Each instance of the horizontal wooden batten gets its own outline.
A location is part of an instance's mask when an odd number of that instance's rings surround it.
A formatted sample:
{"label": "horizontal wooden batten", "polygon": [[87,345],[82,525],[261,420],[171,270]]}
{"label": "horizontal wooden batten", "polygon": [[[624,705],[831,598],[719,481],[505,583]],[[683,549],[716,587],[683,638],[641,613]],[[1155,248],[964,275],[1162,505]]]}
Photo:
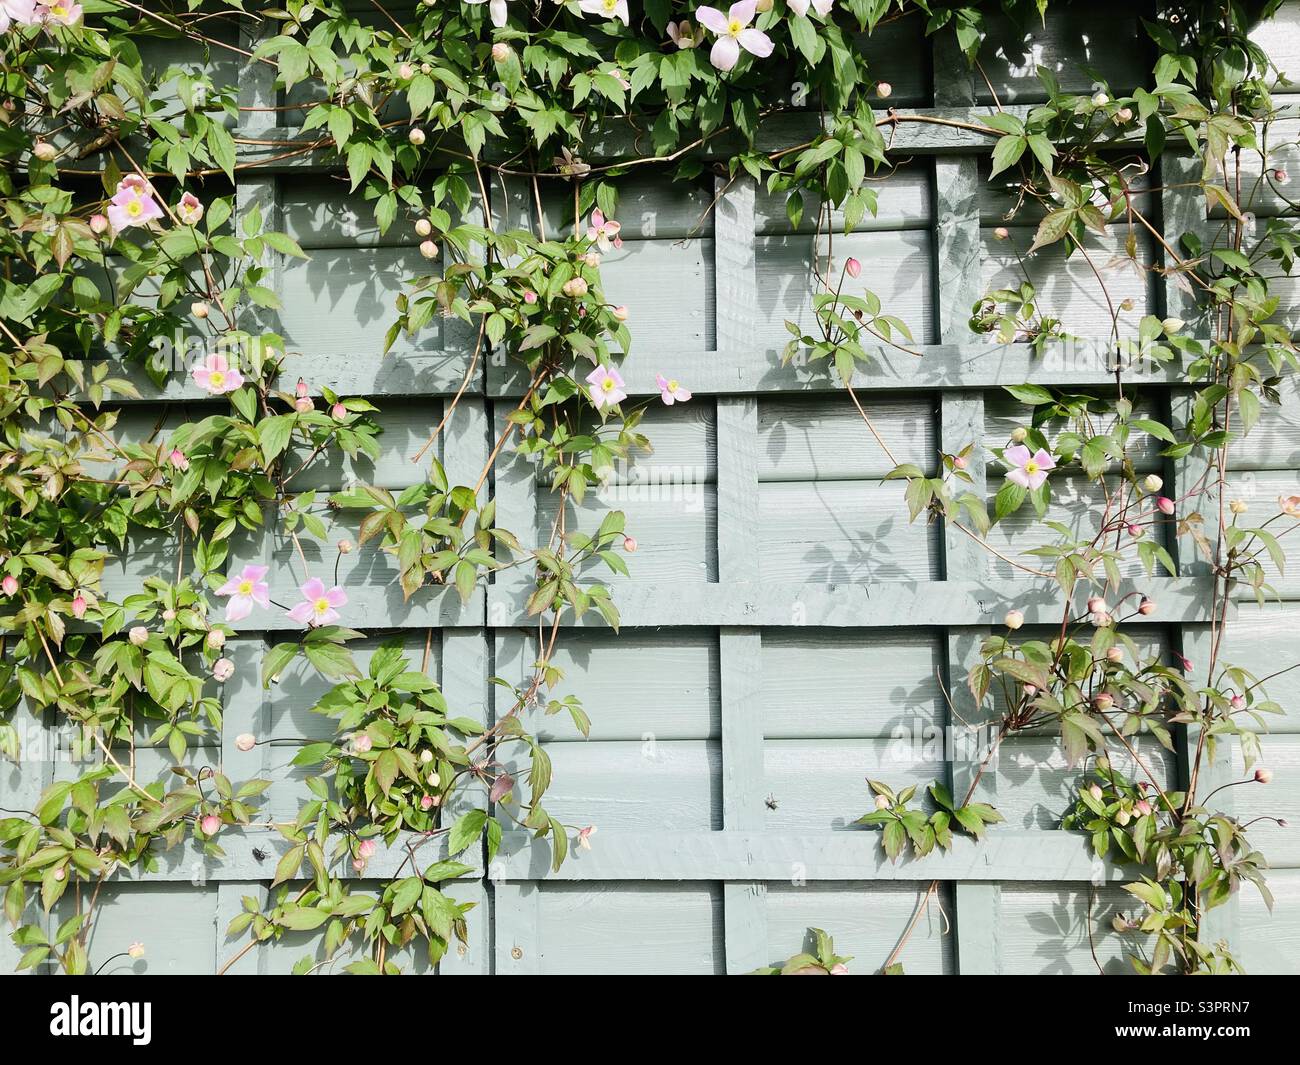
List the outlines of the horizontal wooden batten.
{"label": "horizontal wooden batten", "polygon": [[[690,583],[686,582],[622,583],[613,585],[613,598],[625,627],[677,626],[684,622],[706,626],[843,627],[876,628],[980,626],[998,623],[1012,606],[1022,611],[1028,624],[1060,623],[1061,611],[1060,588],[1050,579],[887,581],[821,585],[773,582]],[[1125,582],[1111,599],[1114,603],[1125,597],[1134,608],[1143,593],[1157,601],[1158,611],[1150,617],[1135,616],[1125,623],[1208,622],[1213,586],[1208,578],[1155,578]],[[535,625],[523,609],[531,586],[514,582],[488,587],[488,616],[495,628]],[[594,610],[576,622],[567,614],[563,625],[606,625]]]}
{"label": "horizontal wooden batten", "polygon": [[[915,355],[882,345],[869,349],[873,365],[856,371],[853,387],[869,391],[993,388],[1030,381],[1048,387],[1084,387],[1114,384],[1112,350],[1107,344],[1094,342],[1071,347],[1049,346],[1040,357],[1026,344],[941,344],[910,346]],[[686,350],[636,346],[619,367],[632,396],[658,395],[655,378],[658,373],[674,373],[697,394],[835,392],[843,388],[829,361],[809,363],[803,354],[783,366],[778,349]],[[289,356],[281,380],[290,382],[299,374],[308,377],[314,389],[324,385],[345,396],[443,397],[455,394],[464,382],[469,356],[466,352],[437,351],[385,356],[378,351],[350,356]],[[197,400],[206,398],[182,371],[173,372],[158,388],[138,365],[106,359],[110,377],[126,378],[140,391],[140,399],[114,396],[115,403]],[[485,387],[476,376],[465,389],[465,394],[517,399],[527,388],[526,369],[516,362],[503,369],[489,365]],[[1125,384],[1167,386],[1182,384],[1181,370],[1174,364],[1124,369]],[[85,363],[87,371],[98,363]]]}
{"label": "horizontal wooden batten", "polygon": [[1092,882],[1100,877],[1109,882],[1132,879],[1132,870],[1094,857],[1088,835],[1068,832],[993,828],[982,841],[957,836],[950,851],[936,851],[923,858],[905,857],[892,864],[881,849],[879,833],[874,830],[789,834],[729,831],[705,832],[601,832],[594,838],[591,850],[573,852],[558,872],[550,872],[550,843],[521,832],[507,833],[488,875],[497,881],[708,881],[919,881]]}

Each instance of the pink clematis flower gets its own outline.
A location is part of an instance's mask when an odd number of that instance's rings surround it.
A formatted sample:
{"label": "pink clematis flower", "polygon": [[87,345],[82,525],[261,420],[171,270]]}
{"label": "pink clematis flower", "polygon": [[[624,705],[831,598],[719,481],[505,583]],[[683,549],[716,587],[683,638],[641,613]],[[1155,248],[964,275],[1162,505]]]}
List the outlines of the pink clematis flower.
{"label": "pink clematis flower", "polygon": [[[506,0],[490,0],[489,9],[491,20],[494,26],[499,28],[505,26],[508,15],[507,4]],[[468,4],[477,5],[489,0],[466,0]]]}
{"label": "pink clematis flower", "polygon": [[145,225],[163,217],[164,211],[154,198],[152,186],[138,175],[127,175],[119,184],[108,209],[108,219],[113,229],[119,232],[131,227]]}
{"label": "pink clematis flower", "polygon": [[187,192],[182,195],[176,209],[176,214],[180,221],[186,225],[195,226],[203,217],[205,208],[194,194]]}
{"label": "pink clematis flower", "polygon": [[625,382],[616,370],[600,366],[585,377],[590,387],[589,391],[594,405],[600,410],[615,406],[628,397],[624,390]]}
{"label": "pink clematis flower", "polygon": [[660,391],[662,400],[665,405],[672,405],[676,402],[688,402],[692,397],[692,393],[686,389],[675,379],[667,379],[661,374],[656,376],[656,385]]}
{"label": "pink clematis flower", "polygon": [[270,606],[268,583],[264,580],[269,568],[264,565],[245,565],[239,575],[231,578],[217,590],[217,595],[230,597],[226,610],[225,621],[232,622],[242,620],[250,615],[254,605],[265,608]]}
{"label": "pink clematis flower", "polygon": [[1055,468],[1055,461],[1048,452],[1040,448],[1033,456],[1025,445],[1017,445],[1007,449],[1004,453],[1004,458],[1014,467],[1006,473],[1006,478],[1029,490],[1036,490],[1046,481],[1049,471]]}
{"label": "pink clematis flower", "polygon": [[697,9],[696,16],[700,22],[718,36],[710,53],[710,61],[714,67],[725,72],[731,70],[739,60],[742,49],[760,58],[764,58],[772,54],[775,45],[765,33],[750,27],[757,10],[757,0],[743,0],[732,5],[725,16],[715,8],[704,6]]}
{"label": "pink clematis flower", "polygon": [[670,39],[676,46],[680,50],[692,49],[698,47],[704,40],[704,27],[695,26],[688,20],[683,20],[678,23],[668,22],[667,32]]}
{"label": "pink clematis flower", "polygon": [[577,837],[578,846],[585,850],[591,850],[590,837],[595,834],[597,830],[596,826],[592,825],[580,830]]}
{"label": "pink clematis flower", "polygon": [[622,248],[622,243],[620,235],[622,224],[611,219],[607,220],[599,208],[592,211],[589,228],[586,235],[588,240],[594,240],[601,252],[607,252],[614,248]]}
{"label": "pink clematis flower", "polygon": [[1292,495],[1290,496],[1280,496],[1278,501],[1281,512],[1294,518],[1300,518],[1300,495]]}
{"label": "pink clematis flower", "polygon": [[224,354],[212,353],[207,356],[202,365],[194,368],[191,375],[195,383],[213,395],[225,394],[239,389],[245,381],[238,369],[231,368]]}
{"label": "pink clematis flower", "polygon": [[[812,8],[820,15],[829,15],[835,4],[835,0],[812,0]],[[797,15],[808,15],[808,0],[785,0],[791,10]]]}
{"label": "pink clematis flower", "polygon": [[327,590],[322,580],[318,578],[310,578],[300,589],[305,600],[287,612],[290,618],[301,624],[312,626],[329,624],[341,618],[336,608],[346,605],[347,595],[341,587],[335,586]]}
{"label": "pink clematis flower", "polygon": [[35,0],[0,0],[0,32],[5,32],[14,24],[26,26],[34,25],[38,20]]}
{"label": "pink clematis flower", "polygon": [[77,3],[70,3],[65,0],[55,0],[55,2],[41,7],[37,13],[39,18],[45,23],[69,26],[75,25],[81,21],[83,10],[81,5]]}
{"label": "pink clematis flower", "polygon": [[630,20],[627,0],[580,0],[579,6],[582,12],[588,14],[600,14],[607,18],[618,18],[626,27]]}

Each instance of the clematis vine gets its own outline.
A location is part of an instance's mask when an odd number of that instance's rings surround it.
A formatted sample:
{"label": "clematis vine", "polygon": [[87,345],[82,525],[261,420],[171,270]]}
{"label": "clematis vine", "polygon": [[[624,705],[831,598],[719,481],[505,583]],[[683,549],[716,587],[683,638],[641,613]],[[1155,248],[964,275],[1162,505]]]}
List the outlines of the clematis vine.
{"label": "clematis vine", "polygon": [[337,585],[327,590],[322,580],[318,578],[310,578],[300,589],[305,600],[286,612],[288,616],[298,623],[314,627],[333,623],[341,617],[337,609],[347,603],[347,596],[344,590]]}
{"label": "clematis vine", "polygon": [[676,402],[688,402],[692,397],[692,393],[686,389],[675,379],[668,379],[661,374],[656,376],[656,384],[661,394],[661,398],[665,405],[671,406]]}
{"label": "clematis vine", "polygon": [[1007,449],[1004,453],[1005,458],[1012,467],[1006,474],[1007,479],[1029,490],[1036,490],[1041,487],[1048,477],[1048,472],[1056,467],[1055,461],[1045,449],[1039,449],[1032,455],[1026,446],[1019,444]]}
{"label": "clematis vine", "polygon": [[244,566],[240,574],[230,579],[217,590],[216,595],[230,598],[227,604],[225,620],[231,622],[242,620],[250,615],[254,605],[264,608],[270,607],[269,587],[264,578],[268,571],[268,566],[248,564]]}
{"label": "clematis vine", "polygon": [[599,366],[586,376],[587,383],[591,386],[589,390],[592,401],[598,410],[616,406],[628,397],[624,389],[625,383],[616,369]]}
{"label": "clematis vine", "polygon": [[610,19],[617,18],[626,26],[630,24],[630,19],[627,0],[580,0],[579,6],[582,12],[588,14],[601,14]]}
{"label": "clematis vine", "polygon": [[142,177],[133,174],[125,176],[117,187],[107,212],[109,222],[114,230],[120,232],[128,228],[146,225],[163,217],[164,211],[154,198],[152,186]]}
{"label": "clematis vine", "polygon": [[225,355],[220,353],[212,353],[207,356],[202,365],[195,367],[190,374],[197,385],[214,395],[219,395],[235,391],[243,385],[244,379],[238,369],[230,367]]}
{"label": "clematis vine", "polygon": [[622,248],[621,231],[621,223],[610,219],[606,219],[602,211],[598,208],[592,211],[590,222],[586,235],[588,240],[594,240],[601,252],[607,252],[614,248]]}
{"label": "clematis vine", "polygon": [[505,26],[508,18],[507,0],[465,0],[465,2],[476,6],[485,2],[489,2],[489,11],[491,20],[494,26],[498,28]]}
{"label": "clematis vine", "polygon": [[757,0],[743,0],[731,6],[725,16],[717,9],[705,5],[696,10],[698,21],[718,36],[710,53],[710,61],[715,68],[725,72],[733,69],[740,57],[742,49],[759,58],[765,58],[773,53],[774,44],[766,34],[750,26],[755,17],[757,9]]}
{"label": "clematis vine", "polygon": [[8,31],[12,25],[32,26],[38,21],[35,0],[0,0],[0,32]]}

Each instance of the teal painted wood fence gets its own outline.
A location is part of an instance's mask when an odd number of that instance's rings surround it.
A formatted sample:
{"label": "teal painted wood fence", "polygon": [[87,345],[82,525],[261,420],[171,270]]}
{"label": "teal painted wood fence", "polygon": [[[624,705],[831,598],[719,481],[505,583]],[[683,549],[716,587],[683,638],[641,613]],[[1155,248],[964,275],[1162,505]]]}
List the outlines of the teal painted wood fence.
{"label": "teal painted wood fence", "polygon": [[[642,545],[615,591],[625,621],[622,635],[586,623],[565,628],[557,657],[594,720],[587,742],[557,718],[537,719],[556,771],[547,809],[567,822],[599,826],[592,846],[549,875],[549,851],[510,835],[496,860],[459,885],[459,897],[476,900],[469,944],[440,963],[441,973],[743,972],[796,952],[816,924],[866,973],[889,955],[931,879],[942,888],[901,956],[908,973],[1070,973],[1124,967],[1109,918],[1126,903],[1117,868],[1093,860],[1083,838],[1057,829],[1073,778],[1053,736],[1015,737],[977,789],[1008,818],[983,845],[960,840],[951,853],[889,865],[873,834],[851,825],[871,804],[863,779],[964,785],[976,763],[936,748],[934,733],[972,719],[962,680],[981,638],[1014,602],[1037,624],[1050,620],[1055,592],[982,551],[955,530],[907,523],[901,483],[882,480],[894,464],[821,369],[779,365],[785,318],[808,321],[813,227],[791,231],[783,206],[743,181],[672,185],[649,177],[630,183],[619,204],[625,247],[606,258],[607,290],[631,306],[635,343],[624,373],[634,394],[651,395],[656,371],[682,378],[696,400],[646,417],[655,453],[618,472],[573,518],[580,525],[617,506]],[[923,359],[882,348],[876,368],[854,382],[893,458],[925,467],[974,441],[1000,445],[1017,410],[1000,386],[1027,381],[1086,389],[1111,381],[1104,344],[1032,355],[1023,347],[976,344],[965,325],[974,299],[992,282],[1011,276],[1034,228],[1022,215],[1005,243],[992,237],[1007,205],[988,181],[985,139],[957,128],[901,122],[891,132],[896,170],[879,183],[880,212],[817,253],[862,260],[865,282],[914,328]],[[414,454],[465,375],[472,335],[450,320],[379,354],[402,278],[421,272],[415,237],[400,225],[383,236],[344,183],[309,154],[243,173],[238,196],[300,241],[312,259],[278,267],[290,377],[373,398],[381,410],[383,457],[308,471],[314,488],[339,489],[354,480],[396,489],[424,479]],[[1122,90],[1149,70],[1133,9],[1080,5],[1028,39],[1009,29],[985,48],[982,77],[905,21],[865,43],[903,118],[917,110],[959,119],[993,103],[1020,110],[1042,97],[1032,66],[1049,65],[1069,91],[1087,90],[1096,71]],[[497,709],[489,677],[523,678],[533,658],[522,581],[507,575],[468,601],[424,593],[405,605],[385,558],[369,552],[343,560],[352,621],[372,633],[368,648],[399,632],[416,659],[427,654],[453,707],[490,721]],[[91,945],[92,961],[146,939],[148,973],[211,972],[239,949],[223,931],[246,895],[263,899],[282,845],[272,833],[229,833],[221,863],[178,847],[157,874],[111,885]],[[307,791],[302,773],[288,765],[298,745],[330,727],[310,710],[324,683],[292,670],[267,692],[254,679],[273,632],[248,629],[230,647],[241,671],[222,691],[226,720],[221,748],[195,749],[195,763],[221,765],[234,779],[269,775],[268,814],[291,819]],[[1252,972],[1300,970],[1300,836],[1259,826],[1256,839],[1273,864],[1274,917],[1248,888],[1216,918]],[[455,483],[473,482],[520,387],[507,358],[493,353],[473,374],[438,454]],[[1291,380],[1287,400],[1249,439],[1231,491],[1265,505],[1298,484],[1300,422]],[[1264,674],[1296,657],[1300,581],[1282,577],[1283,603],[1240,603],[1226,657]],[[1186,549],[1176,579],[1126,574],[1160,603],[1145,640],[1196,657],[1205,639],[1203,577]],[[1083,262],[1036,257],[1033,280],[1074,333],[1106,335],[1106,312]],[[1290,716],[1263,743],[1276,784],[1238,792],[1237,809],[1300,819],[1300,717]],[[555,515],[526,462],[514,459],[495,480],[502,525],[543,530]],[[123,433],[145,435],[198,403],[181,375],[122,413]],[[49,732],[45,760],[0,769],[4,794],[30,796],[71,769],[62,737]],[[291,544],[243,543],[237,560],[269,562],[273,599],[292,596]],[[1170,375],[1136,371],[1128,378],[1151,410],[1177,416],[1186,398]],[[1157,314],[1179,311],[1181,294],[1115,274],[1111,294]],[[1289,4],[1260,43],[1300,70],[1300,4]],[[247,953],[232,972],[287,972],[305,948],[288,940]],[[110,566],[110,592],[176,561],[162,545]],[[1206,222],[1201,205],[1168,192],[1151,195],[1169,234]],[[497,224],[529,219],[536,208],[523,189],[492,187],[486,209]],[[283,103],[257,64],[242,72],[243,105]],[[1168,465],[1151,446],[1139,460],[1177,488],[1196,478],[1191,462]],[[1144,744],[1140,751],[1168,781],[1185,774],[1184,757]],[[998,550],[1030,547],[1012,520],[991,535]],[[1149,178],[1152,189],[1178,183],[1180,161],[1169,155]],[[1300,673],[1273,682],[1274,698],[1300,706]],[[272,140],[263,111],[246,111],[241,133]],[[163,774],[168,761],[140,748],[137,775]],[[1094,489],[1062,478],[1057,499],[1085,501]],[[277,741],[240,753],[232,739],[246,730]],[[356,531],[322,507],[332,543]],[[564,220],[567,192],[542,205],[554,227]],[[396,869],[403,850],[372,861],[370,876]],[[1090,519],[1077,504],[1067,514],[1082,529]],[[1282,205],[1259,201],[1261,218]]]}

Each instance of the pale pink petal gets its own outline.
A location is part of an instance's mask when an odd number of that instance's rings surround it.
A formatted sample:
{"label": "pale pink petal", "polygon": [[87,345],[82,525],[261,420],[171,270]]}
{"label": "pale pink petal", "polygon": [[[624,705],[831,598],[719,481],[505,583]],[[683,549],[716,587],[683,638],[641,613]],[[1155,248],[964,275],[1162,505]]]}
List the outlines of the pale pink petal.
{"label": "pale pink petal", "polygon": [[1044,471],[1054,469],[1056,465],[1052,455],[1044,449],[1039,449],[1033,457],[1033,461],[1037,464],[1040,469]]}
{"label": "pale pink petal", "polygon": [[797,15],[802,16],[806,16],[809,6],[809,0],[787,0],[788,7]]}
{"label": "pale pink petal", "polygon": [[252,601],[262,608],[269,608],[270,604],[269,595],[269,586],[264,582],[254,584],[251,594]]}
{"label": "pale pink petal", "polygon": [[337,610],[329,609],[314,618],[319,625],[331,624],[340,619],[341,616]]}
{"label": "pale pink petal", "polygon": [[342,587],[335,586],[326,593],[325,597],[332,607],[339,607],[347,604],[348,598],[346,593]]}
{"label": "pale pink petal", "polygon": [[314,600],[321,598],[325,595],[325,587],[321,578],[311,578],[301,586],[301,592],[305,599]]}
{"label": "pale pink petal", "polygon": [[696,19],[709,29],[718,34],[726,34],[728,26],[728,19],[720,10],[707,6],[702,6],[696,10]]}
{"label": "pale pink petal", "polygon": [[1031,488],[1030,477],[1021,467],[1017,467],[1008,471],[1006,475],[1007,479],[1025,488]]}
{"label": "pale pink petal", "polygon": [[266,576],[269,571],[269,566],[265,565],[248,564],[243,567],[240,576],[240,580],[248,580],[256,582],[260,581]]}
{"label": "pale pink petal", "polygon": [[738,20],[744,25],[748,25],[754,18],[757,8],[757,0],[741,0],[731,6],[728,13],[728,20]]}
{"label": "pale pink petal", "polygon": [[301,624],[308,624],[313,618],[313,605],[307,601],[296,605],[286,613],[293,620]]}
{"label": "pale pink petal", "polygon": [[232,577],[217,590],[216,594],[222,596],[235,595],[238,591],[238,587],[242,580],[242,577]]}
{"label": "pale pink petal", "polygon": [[211,371],[205,366],[199,366],[192,369],[192,378],[197,385],[206,390],[210,390],[210,375]]}
{"label": "pale pink petal", "polygon": [[692,395],[691,391],[679,387],[674,394],[676,399],[681,402],[687,402],[692,399]]}
{"label": "pale pink petal", "polygon": [[721,36],[715,42],[710,53],[710,62],[717,69],[725,72],[731,70],[736,64],[740,55],[740,47],[736,39],[726,36]]}
{"label": "pale pink petal", "polygon": [[[1041,470],[1027,476],[1027,487],[1031,490],[1036,490],[1041,487],[1047,478],[1047,472]],[[1022,473],[1025,471],[1018,471]]]}
{"label": "pale pink petal", "polygon": [[1030,459],[1030,453],[1028,448],[1023,445],[1017,445],[1007,448],[1004,452],[1004,457],[1006,461],[1018,467],[1024,466]]}
{"label": "pale pink petal", "polygon": [[492,23],[498,28],[505,26],[507,21],[507,5],[506,0],[490,0],[489,9]]}
{"label": "pale pink petal", "polygon": [[240,595],[235,595],[228,601],[225,617],[226,621],[231,622],[242,620],[251,614],[254,602],[248,597]]}
{"label": "pale pink petal", "polygon": [[739,35],[739,44],[747,51],[761,59],[771,55],[774,49],[774,44],[766,34],[758,30],[750,28],[742,31]]}
{"label": "pale pink petal", "polygon": [[614,382],[616,388],[620,389],[624,388],[625,382],[619,373],[616,369],[611,369],[608,371],[608,375]]}
{"label": "pale pink petal", "polygon": [[225,355],[219,352],[213,352],[206,357],[205,362],[205,366],[210,370],[224,372],[229,370],[229,365]]}
{"label": "pale pink petal", "polygon": [[614,15],[623,22],[625,26],[630,25],[630,18],[628,6],[625,0],[618,0],[614,10]]}
{"label": "pale pink petal", "polygon": [[598,366],[585,377],[587,383],[597,387],[609,373],[604,366]]}
{"label": "pale pink petal", "polygon": [[238,389],[243,386],[244,380],[241,373],[237,370],[230,370],[225,379],[223,391],[230,392]]}

